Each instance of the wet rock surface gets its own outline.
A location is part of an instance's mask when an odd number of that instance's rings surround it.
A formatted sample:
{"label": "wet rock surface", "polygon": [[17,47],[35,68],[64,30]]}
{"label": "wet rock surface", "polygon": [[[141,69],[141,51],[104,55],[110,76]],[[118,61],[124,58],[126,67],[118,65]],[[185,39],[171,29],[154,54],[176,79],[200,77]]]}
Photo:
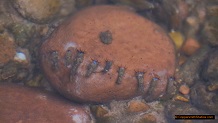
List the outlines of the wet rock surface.
{"label": "wet rock surface", "polygon": [[[174,74],[175,68],[175,54],[173,44],[164,31],[159,27],[150,21],[121,6],[98,6],[82,10],[73,16],[59,27],[48,40],[43,43],[40,50],[41,64],[44,71],[51,84],[61,93],[68,98],[76,101],[97,103],[102,102],[108,102],[112,100],[117,100],[128,99],[140,95],[144,96],[146,100],[151,101],[156,99],[160,96],[164,94],[168,80]],[[128,26],[129,30],[122,30]]]}
{"label": "wet rock surface", "polygon": [[62,122],[67,123],[90,123],[91,121],[91,116],[88,109],[84,106],[80,106],[72,103],[64,99],[59,96],[50,94],[52,93],[48,93],[36,89],[24,87],[22,86],[10,84],[2,84],[1,82],[0,87],[0,116],[1,122],[7,123],[11,123],[20,122],[25,123],[29,122],[34,123],[58,123]]}

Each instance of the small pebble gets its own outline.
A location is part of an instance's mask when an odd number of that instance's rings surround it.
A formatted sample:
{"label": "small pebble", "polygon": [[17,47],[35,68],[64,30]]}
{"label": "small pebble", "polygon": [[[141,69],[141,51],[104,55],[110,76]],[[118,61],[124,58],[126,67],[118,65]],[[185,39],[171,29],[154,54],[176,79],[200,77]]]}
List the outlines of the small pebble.
{"label": "small pebble", "polygon": [[218,90],[218,83],[215,83],[210,85],[206,88],[210,91],[214,91]]}
{"label": "small pebble", "polygon": [[28,49],[25,49],[17,48],[17,51],[15,55],[13,60],[19,63],[24,64],[30,64],[30,57]]}
{"label": "small pebble", "polygon": [[21,61],[26,61],[26,57],[24,53],[20,52],[17,52],[14,58],[14,60],[17,60],[23,62]]}
{"label": "small pebble", "polygon": [[198,18],[194,16],[191,16],[186,18],[186,22],[191,26],[196,27],[199,23]]}
{"label": "small pebble", "polygon": [[189,94],[190,90],[190,88],[186,85],[181,85],[179,89],[179,92],[185,95]]}
{"label": "small pebble", "polygon": [[169,34],[169,35],[175,44],[176,46],[177,51],[179,48],[180,50],[180,48],[182,45],[184,41],[183,35],[179,32],[172,30]]}
{"label": "small pebble", "polygon": [[194,54],[200,47],[200,45],[198,41],[196,39],[192,38],[188,38],[185,42],[183,46],[182,45],[182,50],[186,55],[190,56]]}
{"label": "small pebble", "polygon": [[132,100],[134,101],[130,101],[128,104],[128,111],[131,112],[143,112],[147,111],[150,107],[145,103],[141,101],[137,100]]}
{"label": "small pebble", "polygon": [[108,109],[105,109],[107,108],[101,105],[97,105],[99,106],[91,106],[91,111],[93,112],[94,116],[96,116],[98,118],[103,117],[107,114],[109,113]]}
{"label": "small pebble", "polygon": [[176,95],[174,98],[174,100],[175,100],[186,102],[190,102],[188,101],[190,100],[185,97],[180,95]]}

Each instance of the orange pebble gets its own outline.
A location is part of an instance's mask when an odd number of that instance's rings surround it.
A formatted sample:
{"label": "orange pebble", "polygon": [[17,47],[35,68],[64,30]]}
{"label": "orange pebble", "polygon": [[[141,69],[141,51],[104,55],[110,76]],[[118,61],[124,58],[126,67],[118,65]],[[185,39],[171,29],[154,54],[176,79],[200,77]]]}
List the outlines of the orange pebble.
{"label": "orange pebble", "polygon": [[183,46],[182,45],[182,50],[185,54],[191,56],[189,55],[193,55],[200,47],[200,44],[199,43],[196,39],[190,38],[188,38],[185,42]]}
{"label": "orange pebble", "polygon": [[146,111],[150,108],[149,107],[147,104],[140,101],[131,101],[130,103],[129,101],[128,111],[131,112],[137,112]]}
{"label": "orange pebble", "polygon": [[189,94],[190,90],[190,88],[186,85],[181,85],[179,89],[179,92],[185,95],[188,94]]}

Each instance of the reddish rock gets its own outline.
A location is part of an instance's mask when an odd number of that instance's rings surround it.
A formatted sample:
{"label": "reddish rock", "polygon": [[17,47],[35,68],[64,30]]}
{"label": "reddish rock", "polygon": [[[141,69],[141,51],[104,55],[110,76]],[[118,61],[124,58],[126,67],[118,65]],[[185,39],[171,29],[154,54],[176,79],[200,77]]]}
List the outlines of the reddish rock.
{"label": "reddish rock", "polygon": [[90,115],[88,111],[85,107],[76,105],[69,102],[60,97],[34,89],[16,85],[8,85],[0,83],[0,118],[2,123],[62,123],[60,122],[67,123],[90,123],[91,121]]}
{"label": "reddish rock", "polygon": [[113,100],[117,100],[128,99],[137,96],[142,95],[149,101],[157,98],[161,95],[164,94],[166,89],[168,78],[174,75],[175,65],[175,53],[173,44],[165,32],[159,26],[148,20],[140,16],[124,7],[116,6],[98,6],[85,9],[79,12],[70,18],[57,29],[48,40],[43,43],[40,50],[41,64],[43,70],[48,79],[51,83],[60,93],[73,100],[81,102],[107,102]]}

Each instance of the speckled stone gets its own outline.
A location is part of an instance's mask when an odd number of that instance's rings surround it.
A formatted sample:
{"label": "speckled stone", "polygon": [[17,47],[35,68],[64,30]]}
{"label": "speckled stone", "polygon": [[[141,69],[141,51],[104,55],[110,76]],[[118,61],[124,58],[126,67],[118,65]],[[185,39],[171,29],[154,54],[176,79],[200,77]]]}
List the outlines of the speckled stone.
{"label": "speckled stone", "polygon": [[59,12],[61,7],[60,0],[11,0],[11,2],[14,7],[23,17],[36,23],[46,23],[50,21],[55,18],[56,14]]}

